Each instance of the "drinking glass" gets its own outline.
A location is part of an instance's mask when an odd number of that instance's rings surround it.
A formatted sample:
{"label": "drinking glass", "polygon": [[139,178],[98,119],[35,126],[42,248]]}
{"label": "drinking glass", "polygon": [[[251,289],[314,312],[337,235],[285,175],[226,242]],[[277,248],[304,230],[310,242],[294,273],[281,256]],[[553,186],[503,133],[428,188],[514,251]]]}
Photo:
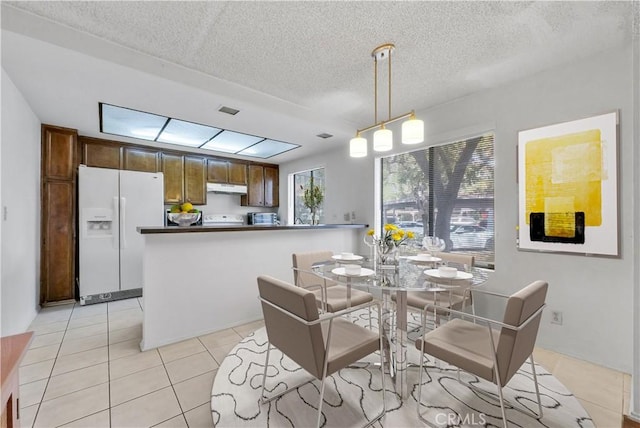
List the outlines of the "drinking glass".
{"label": "drinking glass", "polygon": [[442,251],[446,248],[446,244],[444,240],[440,238],[432,236],[426,236],[423,240],[423,245],[429,252],[433,257],[436,252]]}

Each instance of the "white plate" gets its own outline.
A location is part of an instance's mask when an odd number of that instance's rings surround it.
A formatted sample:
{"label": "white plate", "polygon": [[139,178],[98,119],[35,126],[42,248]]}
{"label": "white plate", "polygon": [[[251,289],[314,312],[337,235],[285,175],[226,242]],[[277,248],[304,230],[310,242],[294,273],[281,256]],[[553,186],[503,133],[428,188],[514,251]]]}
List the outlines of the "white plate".
{"label": "white plate", "polygon": [[364,258],[361,256],[357,255],[353,255],[350,257],[343,257],[342,255],[338,254],[339,255],[334,255],[333,254],[332,259],[336,260],[345,261],[354,261],[361,260]]}
{"label": "white plate", "polygon": [[334,268],[331,272],[336,275],[340,276],[355,277],[365,277],[373,275],[375,273],[373,270],[365,268],[361,268],[360,273],[361,274],[355,275],[350,275],[346,274],[345,269],[344,267],[340,267],[338,268]]}
{"label": "white plate", "polygon": [[428,276],[435,277],[433,278],[448,279],[460,280],[467,279],[472,279],[474,276],[470,273],[461,271],[457,271],[457,275],[454,277],[447,277],[441,276],[438,270],[439,269],[428,269],[430,270],[425,270],[424,273]]}
{"label": "white plate", "polygon": [[442,259],[440,258],[427,255],[428,256],[408,256],[407,259],[412,261],[428,263],[437,262],[441,261]]}

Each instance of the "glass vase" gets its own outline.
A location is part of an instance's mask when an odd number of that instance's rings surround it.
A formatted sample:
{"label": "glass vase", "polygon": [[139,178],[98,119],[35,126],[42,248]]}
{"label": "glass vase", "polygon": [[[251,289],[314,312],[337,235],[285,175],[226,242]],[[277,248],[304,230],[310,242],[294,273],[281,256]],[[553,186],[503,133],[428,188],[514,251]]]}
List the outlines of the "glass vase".
{"label": "glass vase", "polygon": [[379,243],[376,247],[376,263],[379,268],[385,270],[396,270],[399,264],[398,251],[397,247],[392,244],[388,245],[384,243]]}

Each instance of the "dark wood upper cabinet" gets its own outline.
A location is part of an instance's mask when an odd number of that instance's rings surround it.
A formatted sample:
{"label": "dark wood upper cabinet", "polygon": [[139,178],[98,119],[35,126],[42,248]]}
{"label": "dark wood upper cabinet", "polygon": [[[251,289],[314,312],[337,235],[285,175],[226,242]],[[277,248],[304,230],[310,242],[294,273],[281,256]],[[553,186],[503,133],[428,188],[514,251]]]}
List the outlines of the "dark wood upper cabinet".
{"label": "dark wood upper cabinet", "polygon": [[113,144],[108,144],[90,143],[92,144],[82,143],[82,159],[81,163],[90,167],[95,167],[115,169],[121,169],[121,150],[120,146]]}
{"label": "dark wood upper cabinet", "polygon": [[275,207],[279,206],[279,169],[277,168],[264,166],[264,206],[269,207]]}
{"label": "dark wood upper cabinet", "polygon": [[43,125],[42,134],[43,152],[47,154],[44,156],[43,175],[49,179],[73,180],[75,175],[75,155],[77,147],[77,132],[70,129]]}
{"label": "dark wood upper cabinet", "polygon": [[195,205],[202,205],[206,204],[206,184],[207,180],[206,173],[206,159],[202,157],[192,156],[184,156],[184,201],[188,201]]}
{"label": "dark wood upper cabinet", "polygon": [[123,147],[123,169],[128,170],[154,173],[159,171],[159,164],[160,153],[156,150],[141,149],[136,147]]}
{"label": "dark wood upper cabinet", "polygon": [[212,159],[207,159],[207,181],[214,183],[229,183],[228,162],[224,160]]}
{"label": "dark wood upper cabinet", "polygon": [[164,192],[165,204],[172,204],[181,203],[183,199],[184,169],[183,156],[162,153],[162,170],[164,177]]}
{"label": "dark wood upper cabinet", "polygon": [[277,207],[279,204],[279,168],[275,166],[248,165],[248,184],[247,195],[241,196],[241,204],[244,206],[269,207]]}
{"label": "dark wood upper cabinet", "polygon": [[219,159],[207,159],[207,181],[214,183],[232,184],[247,185],[247,167],[245,163],[235,162]]}
{"label": "dark wood upper cabinet", "polygon": [[247,167],[245,163],[228,162],[228,180],[229,184],[233,184],[246,185],[247,183]]}

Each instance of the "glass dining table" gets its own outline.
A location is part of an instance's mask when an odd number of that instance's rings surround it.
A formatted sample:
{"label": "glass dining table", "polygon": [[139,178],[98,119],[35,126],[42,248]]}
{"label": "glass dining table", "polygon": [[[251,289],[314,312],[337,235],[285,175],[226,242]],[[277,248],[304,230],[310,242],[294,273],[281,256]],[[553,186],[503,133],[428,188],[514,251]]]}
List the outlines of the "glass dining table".
{"label": "glass dining table", "polygon": [[[438,293],[449,293],[453,288],[472,286],[478,286],[487,280],[487,270],[458,266],[451,263],[447,265],[459,268],[456,278],[440,278],[437,268],[441,263],[440,259],[428,258],[421,260],[417,257],[400,256],[396,267],[379,266],[371,256],[356,256],[346,261],[335,255],[331,260],[315,263],[312,268],[312,272],[321,278],[347,286],[348,296],[351,287],[371,292],[375,298],[382,298],[382,321],[385,346],[385,359],[388,363],[388,369],[397,393],[404,399],[408,395],[407,374],[407,335],[408,331],[407,314],[407,292],[412,291],[424,291]],[[361,267],[359,273],[348,273],[351,269],[345,268],[349,264],[357,264]],[[395,318],[394,313],[393,300],[395,300]]]}

